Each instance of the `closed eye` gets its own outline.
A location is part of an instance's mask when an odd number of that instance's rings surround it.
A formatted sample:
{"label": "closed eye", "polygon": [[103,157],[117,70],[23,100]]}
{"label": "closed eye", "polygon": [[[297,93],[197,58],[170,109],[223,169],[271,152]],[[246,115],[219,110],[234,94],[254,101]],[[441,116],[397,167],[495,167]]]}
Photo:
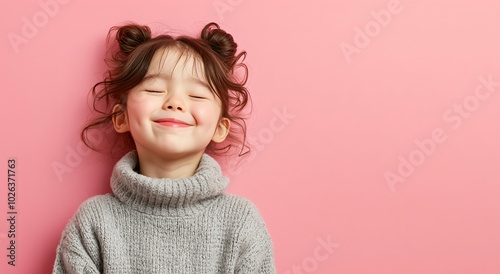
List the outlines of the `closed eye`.
{"label": "closed eye", "polygon": [[195,96],[191,96],[189,97],[200,99],[207,99],[205,97]]}
{"label": "closed eye", "polygon": [[150,90],[145,90],[146,92],[157,93],[162,93],[162,91]]}

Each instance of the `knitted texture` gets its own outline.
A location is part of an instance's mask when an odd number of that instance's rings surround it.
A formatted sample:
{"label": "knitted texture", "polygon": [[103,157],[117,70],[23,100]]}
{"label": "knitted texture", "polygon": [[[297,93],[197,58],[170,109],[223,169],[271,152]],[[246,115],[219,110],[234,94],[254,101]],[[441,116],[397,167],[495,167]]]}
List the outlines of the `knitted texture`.
{"label": "knitted texture", "polygon": [[194,273],[198,274],[217,273],[275,273],[274,253],[271,239],[265,224],[258,210],[253,203],[244,198],[224,193],[229,181],[222,173],[218,162],[207,154],[203,154],[200,163],[192,177],[174,179],[166,178],[152,178],[139,174],[134,170],[138,163],[137,153],[134,149],[117,162],[113,169],[111,180],[112,193],[93,197],[82,203],[64,230],[57,251],[53,273]]}

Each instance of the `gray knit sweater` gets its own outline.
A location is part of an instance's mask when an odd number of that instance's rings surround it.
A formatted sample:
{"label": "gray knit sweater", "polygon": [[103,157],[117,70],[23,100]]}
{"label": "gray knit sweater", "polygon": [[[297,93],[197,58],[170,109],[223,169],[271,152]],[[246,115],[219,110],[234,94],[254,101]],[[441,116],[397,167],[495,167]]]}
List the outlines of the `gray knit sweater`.
{"label": "gray knit sweater", "polygon": [[187,178],[172,179],[166,178],[151,178],[140,174],[135,171],[138,161],[136,151],[131,151],[118,161],[113,170],[111,178],[112,193],[93,197],[85,201],[79,208],[64,230],[57,251],[53,273],[194,273],[198,274],[217,273],[276,273],[272,241],[265,224],[257,209],[252,202],[237,196],[224,193],[229,181],[222,173],[218,162],[207,154],[203,155],[194,175]]}

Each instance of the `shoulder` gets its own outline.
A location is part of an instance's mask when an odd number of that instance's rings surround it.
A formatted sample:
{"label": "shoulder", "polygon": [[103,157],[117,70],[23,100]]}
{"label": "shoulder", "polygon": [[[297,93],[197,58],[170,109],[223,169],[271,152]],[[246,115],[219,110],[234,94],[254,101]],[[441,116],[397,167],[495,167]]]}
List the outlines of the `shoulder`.
{"label": "shoulder", "polygon": [[104,194],[102,195],[97,195],[89,198],[83,201],[79,206],[76,211],[73,215],[68,224],[68,226],[72,224],[78,226],[89,226],[93,223],[98,222],[111,212],[112,205],[117,203],[117,199],[111,194]]}
{"label": "shoulder", "polygon": [[266,224],[258,208],[255,203],[248,199],[244,197],[239,196],[232,194],[225,193],[219,197],[219,201],[218,205],[221,212],[226,215],[225,217],[232,221],[234,225],[238,226],[243,234],[245,234],[245,231],[255,231],[267,232]]}
{"label": "shoulder", "polygon": [[244,197],[238,196],[233,194],[225,193],[219,197],[219,206],[224,207],[233,212],[241,216],[250,216],[254,217],[256,216],[260,216],[260,213],[256,205],[250,200]]}
{"label": "shoulder", "polygon": [[108,194],[103,194],[94,196],[87,199],[82,202],[79,208],[80,209],[93,208],[97,207],[101,207],[106,204],[113,203],[117,200],[111,193],[106,193]]}
{"label": "shoulder", "polygon": [[103,210],[105,208],[109,205],[115,202],[116,198],[112,197],[114,196],[110,194],[104,194],[102,195],[97,195],[89,198],[83,201],[80,205],[77,210],[77,214],[88,214],[92,212]]}
{"label": "shoulder", "polygon": [[112,217],[113,207],[116,207],[119,202],[112,194],[104,194],[102,195],[97,195],[89,198],[83,201],[72,216],[67,222],[63,232],[63,238],[68,237],[72,234],[80,234],[84,232],[96,231],[93,229]]}

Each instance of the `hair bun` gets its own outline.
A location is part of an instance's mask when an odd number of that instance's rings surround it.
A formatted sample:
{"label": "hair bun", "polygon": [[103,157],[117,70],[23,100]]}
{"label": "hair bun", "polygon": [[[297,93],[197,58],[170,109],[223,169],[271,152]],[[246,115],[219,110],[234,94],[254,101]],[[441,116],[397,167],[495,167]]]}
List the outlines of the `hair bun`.
{"label": "hair bun", "polygon": [[206,41],[207,41],[213,51],[214,51],[219,55],[222,60],[228,67],[233,67],[235,59],[235,54],[237,49],[237,45],[234,41],[233,36],[221,29],[217,23],[212,22],[206,25],[203,29],[201,34],[201,38]]}
{"label": "hair bun", "polygon": [[129,24],[118,28],[117,34],[116,35],[116,39],[119,43],[120,51],[126,54],[132,52],[136,47],[145,42],[151,39],[151,29],[147,26],[143,26],[135,24]]}

